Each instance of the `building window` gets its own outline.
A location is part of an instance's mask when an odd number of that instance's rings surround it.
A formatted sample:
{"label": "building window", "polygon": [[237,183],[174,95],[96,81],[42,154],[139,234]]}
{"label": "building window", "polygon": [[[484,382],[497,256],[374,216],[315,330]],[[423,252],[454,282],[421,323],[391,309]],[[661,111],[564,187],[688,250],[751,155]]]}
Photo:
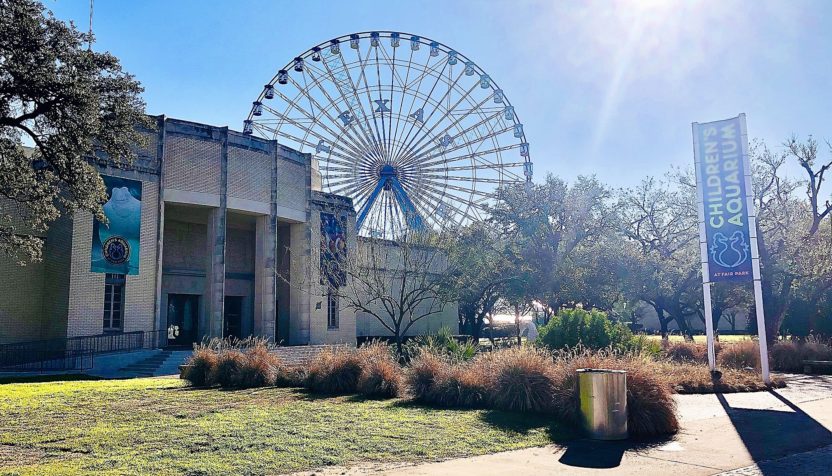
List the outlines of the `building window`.
{"label": "building window", "polygon": [[335,294],[330,290],[327,294],[327,308],[328,324],[328,328],[333,329],[337,329],[339,326],[339,302],[337,294]]}
{"label": "building window", "polygon": [[125,275],[121,274],[117,274],[107,273],[105,279],[104,313],[103,314],[103,330],[106,332],[121,332],[123,328],[124,298],[125,288]]}

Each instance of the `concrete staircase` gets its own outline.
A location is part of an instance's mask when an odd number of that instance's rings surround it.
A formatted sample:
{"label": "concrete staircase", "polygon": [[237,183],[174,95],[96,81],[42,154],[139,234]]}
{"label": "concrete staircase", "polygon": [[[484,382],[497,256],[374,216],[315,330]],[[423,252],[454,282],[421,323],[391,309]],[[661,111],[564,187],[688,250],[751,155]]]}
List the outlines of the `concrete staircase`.
{"label": "concrete staircase", "polygon": [[119,371],[122,377],[147,377],[176,374],[180,373],[178,367],[184,362],[191,353],[191,351],[186,351],[163,349],[165,350],[159,350],[154,354],[120,368]]}

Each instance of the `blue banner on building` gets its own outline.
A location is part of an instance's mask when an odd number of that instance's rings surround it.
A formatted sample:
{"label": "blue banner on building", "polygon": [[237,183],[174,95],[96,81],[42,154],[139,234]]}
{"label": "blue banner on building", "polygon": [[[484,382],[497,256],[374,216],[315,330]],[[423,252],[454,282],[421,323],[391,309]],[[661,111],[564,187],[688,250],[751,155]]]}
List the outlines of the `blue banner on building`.
{"label": "blue banner on building", "polygon": [[91,256],[91,272],[137,275],[139,271],[142,183],[138,181],[108,176],[103,176],[104,183],[107,190],[108,200],[103,206],[104,213],[108,220],[109,224],[103,224],[94,218]]}
{"label": "blue banner on building", "polygon": [[707,250],[708,274],[706,280],[711,282],[728,281],[749,281],[753,279],[751,243],[744,159],[743,152],[747,147],[743,133],[743,116],[726,120],[693,125],[699,194],[702,200],[705,236],[703,252]]}

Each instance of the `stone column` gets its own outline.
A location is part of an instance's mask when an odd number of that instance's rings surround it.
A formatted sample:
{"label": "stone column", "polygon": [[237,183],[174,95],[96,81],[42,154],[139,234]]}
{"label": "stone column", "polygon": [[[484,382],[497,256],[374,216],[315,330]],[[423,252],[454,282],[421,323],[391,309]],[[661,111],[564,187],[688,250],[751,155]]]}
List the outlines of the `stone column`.
{"label": "stone column", "polygon": [[[228,152],[228,127],[220,129],[221,150],[220,163],[220,180],[219,207],[211,210],[208,223],[208,264],[206,272],[206,297],[205,314],[207,318],[207,327],[200,327],[208,332],[202,331],[211,337],[223,337],[225,272],[226,232],[227,202],[227,174]],[[193,173],[200,173],[198,170]]]}
{"label": "stone column", "polygon": [[258,336],[273,340],[275,336],[275,297],[275,254],[276,231],[276,216],[263,215],[258,217],[256,222],[255,265],[254,316],[254,334]]}

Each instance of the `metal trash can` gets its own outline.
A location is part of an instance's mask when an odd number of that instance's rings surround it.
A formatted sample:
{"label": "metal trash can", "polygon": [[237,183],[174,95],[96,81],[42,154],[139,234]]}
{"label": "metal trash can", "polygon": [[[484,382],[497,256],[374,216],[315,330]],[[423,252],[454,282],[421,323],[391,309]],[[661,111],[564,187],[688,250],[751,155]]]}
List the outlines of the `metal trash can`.
{"label": "metal trash can", "polygon": [[627,402],[626,371],[616,370],[590,369],[578,369],[578,387],[581,413],[585,429],[591,438],[603,440],[619,440],[628,438],[627,418],[628,420]]}

